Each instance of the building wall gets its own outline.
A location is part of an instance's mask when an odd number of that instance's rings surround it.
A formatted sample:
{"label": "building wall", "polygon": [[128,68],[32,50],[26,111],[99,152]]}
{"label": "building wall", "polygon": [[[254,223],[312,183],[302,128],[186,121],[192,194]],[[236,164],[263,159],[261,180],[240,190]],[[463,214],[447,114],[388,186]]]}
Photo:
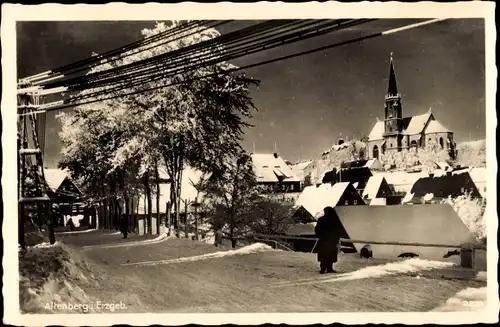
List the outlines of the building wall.
{"label": "building wall", "polygon": [[368,158],[374,158],[373,154],[373,150],[374,146],[376,146],[378,147],[379,155],[379,159],[382,152],[382,145],[384,141],[385,140],[375,140],[373,141],[368,141],[367,147],[368,149]]}
{"label": "building wall", "polygon": [[447,142],[448,138],[450,141],[453,141],[453,133],[444,132],[442,133],[437,133],[425,134],[426,143],[427,142],[428,142],[430,138],[438,144],[440,144],[440,138],[442,138],[443,142],[443,149],[449,149],[449,143]]}

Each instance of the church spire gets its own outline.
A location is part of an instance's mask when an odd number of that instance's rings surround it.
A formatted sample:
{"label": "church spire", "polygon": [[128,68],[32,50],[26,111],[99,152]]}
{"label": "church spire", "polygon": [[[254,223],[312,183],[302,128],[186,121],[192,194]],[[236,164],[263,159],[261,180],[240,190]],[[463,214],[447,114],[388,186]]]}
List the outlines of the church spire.
{"label": "church spire", "polygon": [[397,96],[398,94],[398,92],[396,78],[393,61],[393,54],[391,51],[390,56],[390,65],[389,80],[387,96]]}

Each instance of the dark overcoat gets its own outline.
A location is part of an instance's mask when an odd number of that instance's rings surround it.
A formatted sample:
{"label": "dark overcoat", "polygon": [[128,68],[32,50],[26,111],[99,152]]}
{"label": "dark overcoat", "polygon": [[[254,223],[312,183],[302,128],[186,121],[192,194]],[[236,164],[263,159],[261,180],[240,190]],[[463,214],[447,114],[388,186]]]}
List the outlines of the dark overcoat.
{"label": "dark overcoat", "polygon": [[335,214],[330,211],[326,211],[324,216],[319,218],[315,227],[315,233],[319,240],[316,246],[317,253],[317,257],[319,262],[337,262],[338,246],[340,235],[340,228],[339,224],[338,219]]}

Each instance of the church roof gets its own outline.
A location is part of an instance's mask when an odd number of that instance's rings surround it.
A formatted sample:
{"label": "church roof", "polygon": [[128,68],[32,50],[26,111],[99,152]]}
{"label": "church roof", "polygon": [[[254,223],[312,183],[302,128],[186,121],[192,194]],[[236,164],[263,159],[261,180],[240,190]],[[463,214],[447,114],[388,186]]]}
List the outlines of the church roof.
{"label": "church roof", "polygon": [[430,119],[432,115],[431,111],[421,115],[417,115],[412,117],[408,126],[404,132],[404,134],[409,135],[414,135],[422,133],[422,132],[426,125],[429,119]]}
{"label": "church roof", "polygon": [[289,165],[287,165],[283,158],[278,155],[270,154],[252,154],[251,156],[255,174],[258,182],[278,182],[279,180],[278,176],[283,177],[285,181],[301,181],[295,175]]}
{"label": "church roof", "polygon": [[384,122],[382,121],[377,121],[373,128],[368,137],[369,139],[369,141],[381,140],[383,139],[384,127]]}
{"label": "church roof", "polygon": [[434,120],[430,121],[428,126],[425,131],[426,134],[435,133],[442,133],[451,132],[450,130],[445,127],[439,122],[437,120]]}

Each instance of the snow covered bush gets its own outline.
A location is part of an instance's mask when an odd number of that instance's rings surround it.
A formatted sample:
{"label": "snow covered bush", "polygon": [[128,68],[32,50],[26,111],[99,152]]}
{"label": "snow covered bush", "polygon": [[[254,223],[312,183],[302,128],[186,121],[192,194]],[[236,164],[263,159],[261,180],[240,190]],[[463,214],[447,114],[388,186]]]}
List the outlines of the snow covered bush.
{"label": "snow covered bush", "polygon": [[476,199],[472,198],[469,194],[465,194],[455,198],[450,197],[441,201],[444,203],[450,204],[455,211],[474,236],[476,240],[480,242],[485,240],[486,236],[486,222],[484,216],[485,209],[486,205],[486,199]]}
{"label": "snow covered bush", "polygon": [[342,163],[365,159],[366,153],[366,143],[356,140],[351,140],[351,141],[344,143],[340,146],[335,145],[320,159],[310,165],[314,169],[311,173],[311,180],[313,184],[321,183],[325,173],[332,170],[334,168],[338,168]]}
{"label": "snow covered bush", "polygon": [[395,169],[398,170],[403,170],[418,166],[427,171],[434,169],[435,162],[443,161],[447,162],[450,158],[449,154],[446,150],[441,148],[439,144],[432,140],[427,143],[425,148],[418,148],[420,149],[412,148],[407,150],[403,150],[399,152],[395,151],[386,152],[380,156],[380,160],[385,170]]}
{"label": "snow covered bush", "polygon": [[468,142],[464,142],[457,145],[457,160],[460,165],[465,166],[486,167],[486,140],[477,140],[479,141]]}

